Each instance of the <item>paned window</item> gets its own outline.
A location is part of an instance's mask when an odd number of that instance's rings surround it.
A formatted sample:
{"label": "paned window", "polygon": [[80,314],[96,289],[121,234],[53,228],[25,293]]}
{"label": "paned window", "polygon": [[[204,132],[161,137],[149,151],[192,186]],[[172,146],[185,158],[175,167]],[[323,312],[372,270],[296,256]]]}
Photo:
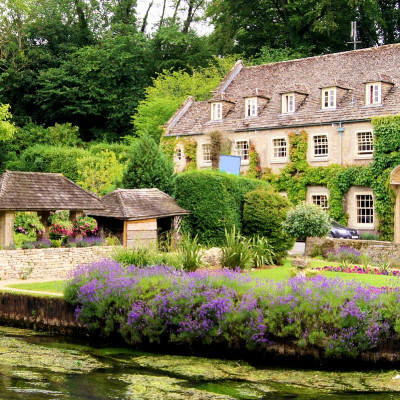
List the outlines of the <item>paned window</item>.
{"label": "paned window", "polygon": [[327,157],[328,155],[328,140],[327,135],[317,135],[313,137],[314,149],[314,157]]}
{"label": "paned window", "polygon": [[255,97],[253,98],[246,98],[245,101],[245,115],[246,117],[257,116],[257,98]]}
{"label": "paned window", "polygon": [[328,88],[322,90],[322,108],[325,109],[336,108],[336,88]]}
{"label": "paned window", "polygon": [[216,103],[212,103],[211,106],[211,120],[222,120],[222,103],[218,103],[220,102]]}
{"label": "paned window", "polygon": [[357,218],[357,223],[362,224],[372,224],[374,221],[374,204],[372,195],[366,194],[368,195],[356,195]]}
{"label": "paned window", "polygon": [[370,83],[366,85],[366,104],[369,105],[376,104],[380,104],[381,102],[381,83],[379,82],[377,83]]}
{"label": "paned window", "polygon": [[205,163],[211,163],[211,144],[207,143],[202,145],[203,161]]}
{"label": "paned window", "polygon": [[365,132],[358,132],[357,135],[357,149],[358,155],[368,155],[373,154],[373,133],[369,131]]}
{"label": "paned window", "polygon": [[328,199],[326,195],[312,195],[312,203],[319,206],[326,211],[328,208]]}
{"label": "paned window", "polygon": [[236,154],[241,157],[241,161],[249,160],[249,143],[246,139],[246,141],[237,141],[236,144]]}
{"label": "paned window", "polygon": [[179,147],[176,151],[175,156],[177,161],[181,161],[182,159],[182,151]]}
{"label": "paned window", "polygon": [[287,157],[287,143],[285,138],[276,138],[278,139],[273,139],[273,159],[286,159]]}
{"label": "paned window", "polygon": [[293,113],[295,110],[295,98],[294,93],[290,93],[286,94],[283,94],[282,97],[282,113]]}

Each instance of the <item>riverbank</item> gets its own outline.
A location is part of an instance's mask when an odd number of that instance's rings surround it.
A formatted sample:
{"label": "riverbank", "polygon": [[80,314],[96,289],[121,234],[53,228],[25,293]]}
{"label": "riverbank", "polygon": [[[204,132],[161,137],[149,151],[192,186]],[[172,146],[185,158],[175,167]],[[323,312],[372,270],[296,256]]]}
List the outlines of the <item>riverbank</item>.
{"label": "riverbank", "polygon": [[[127,345],[142,351],[150,351],[174,355],[190,356],[194,355],[213,358],[218,357],[229,359],[242,359],[257,364],[265,364],[279,366],[292,365],[290,366],[306,367],[343,368],[343,364],[348,368],[377,368],[400,367],[400,343],[393,341],[387,341],[379,346],[375,352],[363,352],[356,358],[347,357],[339,358],[326,356],[321,348],[311,346],[301,347],[288,340],[277,338],[266,348],[250,350],[246,349],[245,343],[238,343],[233,348],[223,343],[217,343],[206,345],[199,343],[186,344],[182,345],[170,343],[166,337],[160,337],[160,343],[145,341],[135,346]],[[41,297],[16,293],[0,293],[0,325],[21,328],[29,328],[39,331],[79,338],[85,337],[93,343],[100,343],[127,346],[121,335],[115,334],[107,337],[100,334],[100,331],[90,331],[86,325],[78,323],[75,318],[75,308],[61,298]]]}

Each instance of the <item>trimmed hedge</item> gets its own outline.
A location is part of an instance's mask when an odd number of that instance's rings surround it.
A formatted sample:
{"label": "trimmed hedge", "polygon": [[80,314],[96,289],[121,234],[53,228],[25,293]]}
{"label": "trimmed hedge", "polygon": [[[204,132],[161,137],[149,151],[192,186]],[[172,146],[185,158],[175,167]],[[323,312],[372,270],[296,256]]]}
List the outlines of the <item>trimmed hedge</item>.
{"label": "trimmed hedge", "polygon": [[245,194],[257,188],[262,188],[269,189],[271,186],[267,183],[259,180],[242,177],[214,171],[191,171],[180,174],[176,180],[176,199],[179,205],[191,211],[191,214],[184,219],[183,224],[183,230],[190,233],[193,236],[197,234],[202,244],[219,245],[223,243],[225,239],[225,230],[226,228],[229,232],[234,225],[240,231],[242,227],[242,222],[243,202]]}
{"label": "trimmed hedge", "polygon": [[88,151],[80,148],[51,146],[43,145],[39,145],[27,148],[22,154],[19,161],[10,163],[7,168],[16,170],[34,172],[44,172],[61,173],[68,178],[75,182],[79,180],[80,176],[78,170],[78,160],[86,157],[90,154]]}
{"label": "trimmed hedge", "polygon": [[295,239],[284,232],[282,225],[291,206],[290,201],[281,195],[271,190],[266,190],[262,188],[247,193],[244,198],[243,217],[243,233],[246,235],[258,235],[266,237],[274,252],[273,261],[279,264],[286,255],[288,250],[294,246]]}

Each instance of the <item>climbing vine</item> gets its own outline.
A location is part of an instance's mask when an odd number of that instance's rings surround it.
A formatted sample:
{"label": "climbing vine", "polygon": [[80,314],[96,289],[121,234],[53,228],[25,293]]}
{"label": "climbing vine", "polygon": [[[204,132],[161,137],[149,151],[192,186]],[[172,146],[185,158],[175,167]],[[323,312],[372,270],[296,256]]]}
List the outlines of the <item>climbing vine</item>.
{"label": "climbing vine", "polygon": [[307,153],[308,135],[306,131],[289,134],[289,149],[290,161],[279,175],[271,173],[270,169],[265,170],[262,178],[272,183],[278,191],[287,191],[288,197],[294,204],[306,200],[307,186],[314,185],[324,185],[329,189],[330,195],[329,202],[330,206],[329,213],[332,218],[344,224],[347,222],[348,216],[345,212],[343,205],[344,196],[352,186],[364,186],[373,188],[375,199],[375,209],[379,224],[377,228],[383,240],[392,240],[393,236],[395,194],[390,188],[390,173],[396,165],[400,165],[400,116],[372,118],[372,123],[374,127],[374,161],[366,167],[358,166],[343,166],[335,164],[325,167],[311,167],[307,161]]}
{"label": "climbing vine", "polygon": [[184,153],[186,160],[186,170],[192,170],[196,169],[197,161],[197,141],[192,138],[172,137],[167,137],[163,136],[160,143],[160,146],[162,150],[169,158],[173,159],[176,148],[179,143],[183,143]]}
{"label": "climbing vine", "polygon": [[246,176],[250,178],[260,178],[261,176],[261,168],[259,155],[256,150],[254,145],[251,141],[250,143],[249,154],[249,167]]}

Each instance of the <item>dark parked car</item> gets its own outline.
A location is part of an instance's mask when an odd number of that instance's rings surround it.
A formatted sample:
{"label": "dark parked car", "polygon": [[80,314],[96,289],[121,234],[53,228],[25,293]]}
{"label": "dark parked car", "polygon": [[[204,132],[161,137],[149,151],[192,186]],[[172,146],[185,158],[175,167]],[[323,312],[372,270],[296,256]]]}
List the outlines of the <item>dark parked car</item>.
{"label": "dark parked car", "polygon": [[357,230],[346,227],[345,227],[341,225],[335,221],[333,221],[331,230],[329,234],[330,237],[335,238],[355,239],[359,239],[359,234]]}

